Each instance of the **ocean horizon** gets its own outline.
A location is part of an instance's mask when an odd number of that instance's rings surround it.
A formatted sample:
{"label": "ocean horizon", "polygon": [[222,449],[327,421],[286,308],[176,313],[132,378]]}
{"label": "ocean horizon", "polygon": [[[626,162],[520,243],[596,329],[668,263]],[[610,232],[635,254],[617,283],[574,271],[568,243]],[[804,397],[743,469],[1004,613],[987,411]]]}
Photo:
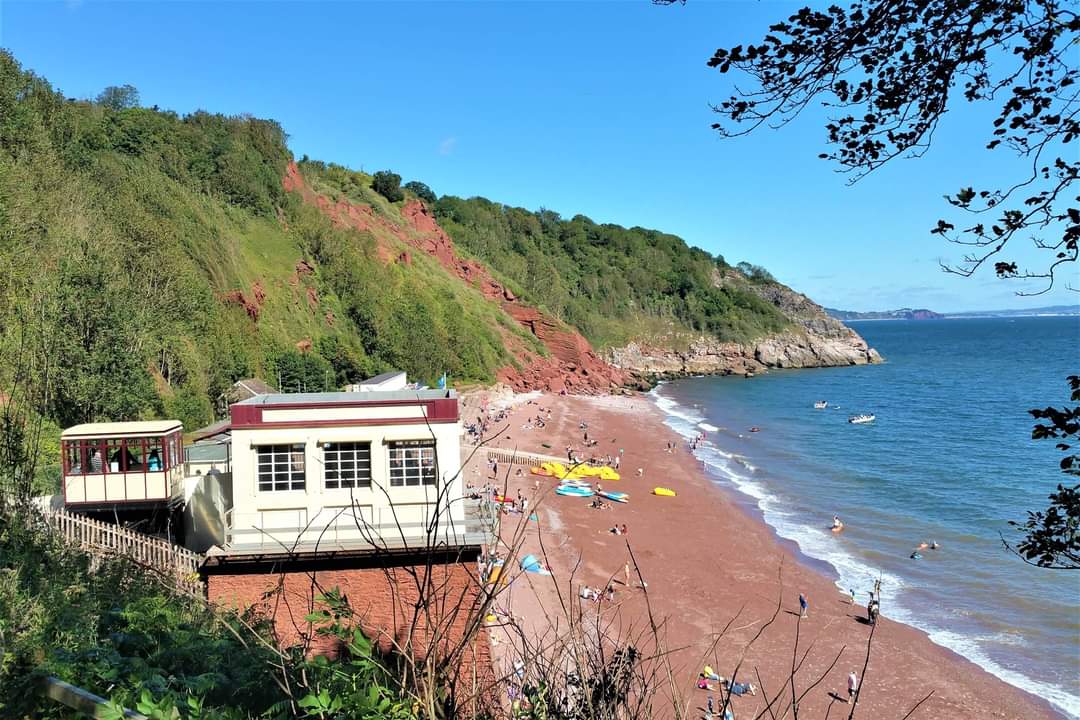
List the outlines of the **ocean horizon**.
{"label": "ocean horizon", "polygon": [[[1080,718],[1080,589],[1073,573],[1034,568],[1006,550],[1001,540],[1014,532],[1007,521],[1024,519],[1026,510],[1044,509],[1049,493],[1067,478],[1057,468],[1061,455],[1050,441],[1032,441],[1030,408],[1068,404],[1067,375],[1077,373],[1075,359],[1080,343],[1080,317],[964,318],[897,322],[855,321],[851,323],[887,360],[881,365],[809,370],[778,370],[747,380],[736,377],[693,377],[660,384],[651,394],[672,428],[688,439],[704,431],[706,439],[694,453],[717,484],[741,492],[779,536],[795,543],[806,557],[831,567],[839,593],[854,589],[863,604],[877,579],[881,581],[883,615],[926,631],[933,641],[960,654],[1005,681],[1042,697],[1069,717]],[[872,411],[878,418],[869,425],[849,425],[848,415]],[[909,557],[921,542],[939,542],[940,550],[921,549],[921,560]],[[846,523],[843,534],[828,530],[834,513]],[[817,400],[829,401],[827,410],[814,409]]]}

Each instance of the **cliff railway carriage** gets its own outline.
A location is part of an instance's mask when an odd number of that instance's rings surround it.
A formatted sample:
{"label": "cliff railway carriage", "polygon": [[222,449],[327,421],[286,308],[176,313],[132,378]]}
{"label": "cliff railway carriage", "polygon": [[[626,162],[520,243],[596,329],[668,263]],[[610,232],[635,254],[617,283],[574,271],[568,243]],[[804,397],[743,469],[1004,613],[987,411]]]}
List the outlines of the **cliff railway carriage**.
{"label": "cliff railway carriage", "polygon": [[181,422],[174,420],[141,422],[89,423],[67,428],[61,433],[64,505],[70,511],[126,520],[157,517],[162,521],[184,501],[184,460]]}

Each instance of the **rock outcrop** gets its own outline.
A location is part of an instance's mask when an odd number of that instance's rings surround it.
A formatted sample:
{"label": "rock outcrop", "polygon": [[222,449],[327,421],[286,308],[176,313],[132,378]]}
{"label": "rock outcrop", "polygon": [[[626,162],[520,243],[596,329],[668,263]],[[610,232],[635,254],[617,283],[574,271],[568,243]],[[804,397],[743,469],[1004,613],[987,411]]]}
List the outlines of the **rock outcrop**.
{"label": "rock outcrop", "polygon": [[616,366],[636,373],[653,375],[718,374],[753,374],[769,368],[800,368],[844,366],[879,363],[883,359],[858,333],[825,313],[824,309],[802,294],[776,283],[759,284],[750,282],[738,274],[721,275],[717,273],[716,284],[737,283],[744,289],[748,289],[774,306],[792,322],[792,329],[743,344],[719,341],[709,336],[698,336],[678,349],[671,348],[672,343],[631,343],[624,347],[611,349],[608,353],[609,361]]}

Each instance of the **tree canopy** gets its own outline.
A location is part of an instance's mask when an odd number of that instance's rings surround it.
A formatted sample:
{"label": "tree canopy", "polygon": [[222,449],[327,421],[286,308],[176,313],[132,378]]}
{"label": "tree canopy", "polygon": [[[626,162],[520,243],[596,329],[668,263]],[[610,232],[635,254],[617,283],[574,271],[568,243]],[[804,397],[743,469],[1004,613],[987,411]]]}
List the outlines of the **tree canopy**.
{"label": "tree canopy", "polygon": [[[1000,277],[1040,278],[1048,290],[1060,265],[1077,261],[1080,238],[1080,214],[1071,187],[1080,172],[1075,143],[1080,134],[1080,92],[1076,42],[1080,19],[1073,5],[1055,0],[866,0],[821,11],[806,7],[773,25],[759,42],[718,49],[707,63],[723,73],[739,71],[753,82],[713,108],[723,118],[712,126],[726,137],[744,135],[760,127],[784,126],[815,101],[830,109],[826,127],[828,150],[819,156],[836,163],[856,180],[898,157],[918,157],[926,151],[943,116],[954,102],[997,103],[997,116],[986,130],[987,149],[1007,147],[1026,160],[1030,170],[1008,187],[980,188],[974,183],[947,197],[950,204],[975,217],[967,224],[940,220],[932,231],[968,248],[963,261],[946,269],[968,276],[990,260]],[[1048,259],[1042,266],[1023,267],[1008,254],[1011,240],[1030,236]]]}

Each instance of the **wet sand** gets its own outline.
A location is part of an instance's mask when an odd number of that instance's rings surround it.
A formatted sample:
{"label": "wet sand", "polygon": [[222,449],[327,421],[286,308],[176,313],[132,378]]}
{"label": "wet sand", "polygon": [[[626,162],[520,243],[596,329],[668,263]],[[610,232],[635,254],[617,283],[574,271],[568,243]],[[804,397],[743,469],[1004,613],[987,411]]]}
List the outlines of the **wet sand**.
{"label": "wet sand", "polygon": [[[540,632],[560,614],[556,582],[565,597],[583,584],[602,587],[616,577],[615,608],[605,603],[603,612],[618,614],[621,625],[642,627],[648,614],[643,591],[622,586],[624,563],[630,560],[627,543],[648,586],[648,601],[660,621],[688,718],[701,717],[708,695],[720,696],[694,687],[704,664],[729,678],[743,649],[774,613],[779,597],[782,607],[774,622],[746,652],[738,680],[759,685],[758,695],[732,698],[736,718],[756,717],[791,674],[792,652],[798,625],[800,658],[809,650],[795,678],[799,694],[824,674],[824,679],[803,697],[798,711],[805,717],[847,717],[852,707],[832,697],[847,698],[846,675],[854,670],[863,681],[856,717],[899,720],[932,690],[912,718],[1061,718],[1049,704],[1000,680],[911,627],[888,620],[888,595],[882,601],[883,618],[874,631],[869,662],[863,675],[870,626],[863,622],[868,588],[858,588],[858,605],[836,589],[833,578],[776,535],[743,501],[713,483],[678,435],[664,425],[662,413],[644,396],[576,397],[546,395],[513,406],[504,431],[486,447],[565,457],[566,446],[600,455],[622,453],[621,480],[605,484],[606,488],[630,493],[630,502],[602,511],[588,508],[588,500],[554,495],[555,480],[526,474],[520,477],[500,466],[500,482],[506,480],[512,498],[520,488],[540,520],[530,523],[523,551],[546,557],[554,576],[523,575],[500,602],[531,631]],[[468,466],[466,479],[480,485],[491,479],[482,450]],[[545,428],[521,429],[540,406],[553,412]],[[584,422],[599,444],[585,451],[578,423]],[[799,593],[809,597],[809,616],[799,621]],[[678,497],[660,497],[649,494],[655,485],[674,489]],[[630,533],[623,538],[606,532],[615,524],[626,524]],[[466,420],[476,417],[475,396],[462,409]],[[504,536],[513,531],[514,521],[504,523]],[[667,442],[677,443],[678,451],[666,452]]]}

